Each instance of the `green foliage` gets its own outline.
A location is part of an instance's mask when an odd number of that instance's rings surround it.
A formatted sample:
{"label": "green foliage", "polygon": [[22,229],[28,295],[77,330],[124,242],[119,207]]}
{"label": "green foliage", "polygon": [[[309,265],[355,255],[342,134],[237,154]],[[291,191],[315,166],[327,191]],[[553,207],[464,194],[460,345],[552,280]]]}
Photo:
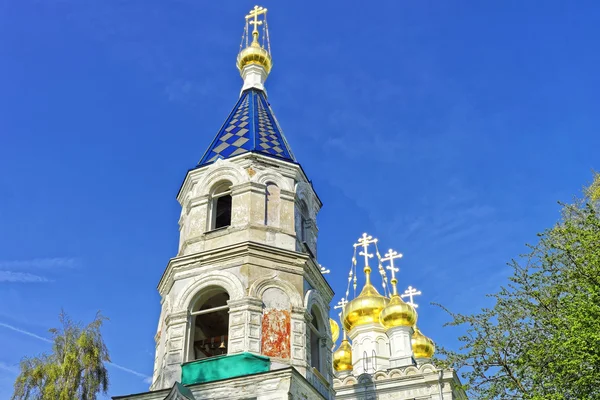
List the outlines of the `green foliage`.
{"label": "green foliage", "polygon": [[110,362],[108,351],[103,341],[100,330],[103,323],[106,318],[99,314],[90,324],[84,327],[74,323],[62,312],[60,316],[61,329],[50,329],[53,341],[52,353],[32,358],[24,358],[20,364],[20,373],[15,382],[12,400],[39,399],[66,400],[80,399],[85,400],[96,400],[98,392],[107,393],[108,387],[108,375],[104,362]]}
{"label": "green foliage", "polygon": [[596,173],[594,183],[584,191],[585,197],[563,206],[561,222],[539,235],[539,240],[520,261],[514,260],[509,264],[513,269],[509,284],[491,297],[495,300],[494,306],[471,316],[453,313],[444,308],[452,317],[451,326],[466,325],[466,334],[459,338],[462,345],[458,352],[440,348],[439,353],[445,358],[439,362],[462,370],[468,391],[473,398],[524,399],[599,399],[600,394],[600,198],[596,195],[600,189],[600,177]]}

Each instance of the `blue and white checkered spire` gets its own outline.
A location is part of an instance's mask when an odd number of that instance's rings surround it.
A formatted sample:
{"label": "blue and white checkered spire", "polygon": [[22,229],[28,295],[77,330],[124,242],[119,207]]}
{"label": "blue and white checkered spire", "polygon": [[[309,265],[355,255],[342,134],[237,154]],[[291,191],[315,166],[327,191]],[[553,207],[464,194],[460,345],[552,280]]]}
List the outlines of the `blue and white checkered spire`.
{"label": "blue and white checkered spire", "polygon": [[297,161],[294,156],[276,119],[263,91],[255,88],[251,88],[244,91],[208,149],[199,162],[199,166],[209,164],[220,158],[228,158],[248,152],[253,152],[293,162]]}

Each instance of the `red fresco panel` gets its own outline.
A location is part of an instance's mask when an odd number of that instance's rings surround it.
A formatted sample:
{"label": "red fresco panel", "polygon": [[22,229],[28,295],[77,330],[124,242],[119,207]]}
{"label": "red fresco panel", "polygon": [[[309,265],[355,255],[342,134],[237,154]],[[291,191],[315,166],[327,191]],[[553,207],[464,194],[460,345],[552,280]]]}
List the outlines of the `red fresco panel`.
{"label": "red fresco panel", "polygon": [[273,357],[290,358],[290,335],[291,319],[289,310],[269,309],[265,309],[262,321],[262,354]]}

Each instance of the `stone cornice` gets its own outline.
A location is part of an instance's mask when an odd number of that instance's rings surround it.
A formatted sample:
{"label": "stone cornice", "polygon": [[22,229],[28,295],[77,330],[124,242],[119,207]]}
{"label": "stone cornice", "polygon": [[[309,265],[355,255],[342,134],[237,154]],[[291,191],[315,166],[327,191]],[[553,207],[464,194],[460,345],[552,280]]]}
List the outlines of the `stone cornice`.
{"label": "stone cornice", "polygon": [[[232,245],[188,255],[178,256],[170,260],[158,284],[158,290],[162,297],[168,292],[168,290],[174,282],[176,274],[184,273],[185,271],[194,269],[200,266],[206,266],[219,264],[219,268],[224,265],[247,264],[253,264],[265,267],[265,265],[257,263],[260,259],[274,264],[273,268],[284,272],[288,272],[298,274],[303,274],[305,270],[304,266],[308,260],[309,256],[305,254],[279,248],[250,241],[246,241]],[[206,271],[214,269],[211,268]]]}
{"label": "stone cornice", "polygon": [[442,370],[442,378],[440,381],[439,372],[441,371],[430,364],[426,364],[419,368],[413,366],[409,366],[404,368],[396,368],[383,371],[377,371],[372,374],[365,374],[358,376],[349,375],[333,379],[334,387],[339,398],[353,398],[352,395],[358,391],[363,391],[367,388],[375,391],[380,394],[392,391],[396,393],[418,389],[427,388],[434,388],[437,395],[438,383],[454,388],[461,384],[454,370],[450,369]]}

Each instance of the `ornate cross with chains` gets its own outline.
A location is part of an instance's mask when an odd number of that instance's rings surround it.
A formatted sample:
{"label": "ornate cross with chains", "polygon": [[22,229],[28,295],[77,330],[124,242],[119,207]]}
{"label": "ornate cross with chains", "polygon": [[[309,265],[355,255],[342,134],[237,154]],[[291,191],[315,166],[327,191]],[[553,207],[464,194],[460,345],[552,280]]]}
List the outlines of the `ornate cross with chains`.
{"label": "ornate cross with chains", "polygon": [[385,255],[384,253],[384,258],[381,259],[382,262],[386,261],[390,261],[390,265],[386,267],[386,269],[391,270],[392,284],[395,284],[396,279],[395,276],[395,272],[397,272],[400,270],[398,268],[394,266],[394,260],[402,258],[403,256],[402,254],[395,251],[391,249],[389,249],[389,250]]}
{"label": "ornate cross with chains", "polygon": [[366,233],[363,233],[362,237],[358,239],[358,243],[354,244],[354,247],[359,247],[359,246],[363,247],[363,251],[359,252],[359,255],[364,256],[365,260],[365,267],[368,267],[368,259],[373,257],[373,254],[368,253],[368,248],[369,244],[376,243],[378,242],[378,239],[374,238]]}
{"label": "ornate cross with chains", "polygon": [[254,32],[258,33],[258,26],[263,24],[263,21],[258,21],[258,16],[267,12],[267,9],[263,7],[260,7],[256,5],[245,18],[248,20],[252,18],[254,19],[249,21],[249,24],[254,25],[253,34]]}
{"label": "ornate cross with chains", "polygon": [[402,298],[408,297],[409,301],[406,303],[412,305],[415,309],[419,307],[418,306],[413,300],[414,296],[421,295],[422,293],[423,292],[419,291],[411,286],[409,286],[407,290],[405,290],[404,294],[401,295]]}

